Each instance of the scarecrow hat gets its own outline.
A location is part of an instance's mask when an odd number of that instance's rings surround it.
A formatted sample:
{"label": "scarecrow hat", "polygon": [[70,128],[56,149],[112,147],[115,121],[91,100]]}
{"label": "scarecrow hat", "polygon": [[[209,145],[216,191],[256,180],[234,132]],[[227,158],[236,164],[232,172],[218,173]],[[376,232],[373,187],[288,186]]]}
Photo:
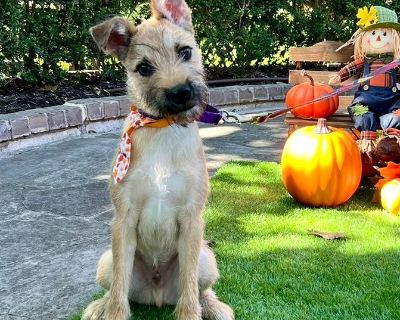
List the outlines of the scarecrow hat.
{"label": "scarecrow hat", "polygon": [[392,28],[400,31],[400,24],[398,21],[398,17],[395,11],[389,9],[381,6],[371,6],[369,10],[365,5],[363,8],[358,9],[357,18],[359,18],[357,25],[364,31],[368,31],[379,28]]}

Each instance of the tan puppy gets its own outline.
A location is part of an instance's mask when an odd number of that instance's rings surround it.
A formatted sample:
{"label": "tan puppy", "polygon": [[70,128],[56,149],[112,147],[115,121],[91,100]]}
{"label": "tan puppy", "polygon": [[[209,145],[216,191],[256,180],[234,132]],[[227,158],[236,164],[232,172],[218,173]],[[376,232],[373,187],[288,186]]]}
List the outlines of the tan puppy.
{"label": "tan puppy", "polygon": [[141,128],[132,135],[132,150],[129,171],[121,183],[115,184],[111,181],[110,190],[115,209],[115,216],[112,226],[112,249],[104,253],[100,259],[97,274],[98,283],[108,291],[104,297],[91,303],[84,312],[83,319],[127,320],[130,315],[129,301],[160,306],[167,304],[176,304],[176,316],[178,320],[192,320],[207,319],[230,320],[234,318],[231,308],[217,299],[211,288],[219,276],[214,255],[203,241],[204,226],[202,216],[208,193],[208,178],[202,145],[195,119],[203,112],[206,89],[203,77],[203,68],[200,54],[194,39],[190,10],[184,0],[152,0],[152,17],[136,27],[121,17],[115,17],[90,29],[92,36],[101,49],[118,57],[126,67],[128,79],[128,91],[133,103],[145,112],[154,116],[173,118],[176,124],[163,128]]}

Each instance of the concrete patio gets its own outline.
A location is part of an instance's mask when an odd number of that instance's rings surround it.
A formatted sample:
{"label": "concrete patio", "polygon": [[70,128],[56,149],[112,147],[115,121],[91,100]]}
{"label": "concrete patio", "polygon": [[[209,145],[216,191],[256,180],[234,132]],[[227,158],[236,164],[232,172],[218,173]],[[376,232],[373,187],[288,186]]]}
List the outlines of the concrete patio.
{"label": "concrete patio", "polygon": [[[108,133],[106,134],[89,134],[19,152],[0,160],[0,257],[0,318],[5,320],[18,319],[41,319],[45,320],[66,319],[81,310],[99,289],[95,281],[96,264],[100,255],[110,244],[110,224],[113,213],[107,189],[107,185],[111,161],[120,133]],[[280,155],[286,134],[286,128],[281,119],[262,125],[226,125],[215,127],[202,125],[200,130],[205,146],[210,174],[214,173],[224,162],[237,159],[248,160],[279,161]]]}

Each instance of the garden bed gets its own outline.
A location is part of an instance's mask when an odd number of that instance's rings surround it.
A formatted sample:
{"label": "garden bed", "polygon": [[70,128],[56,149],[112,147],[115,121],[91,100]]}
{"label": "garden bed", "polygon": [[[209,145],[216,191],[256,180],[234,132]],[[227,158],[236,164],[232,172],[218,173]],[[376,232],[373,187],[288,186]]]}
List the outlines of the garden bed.
{"label": "garden bed", "polygon": [[61,105],[70,100],[80,99],[95,98],[120,95],[125,94],[125,81],[103,81],[96,79],[87,79],[80,83],[68,82],[58,86],[53,86],[49,85],[40,88],[32,86],[22,81],[16,81],[3,88],[0,89],[0,114],[12,113],[21,111],[52,106]]}

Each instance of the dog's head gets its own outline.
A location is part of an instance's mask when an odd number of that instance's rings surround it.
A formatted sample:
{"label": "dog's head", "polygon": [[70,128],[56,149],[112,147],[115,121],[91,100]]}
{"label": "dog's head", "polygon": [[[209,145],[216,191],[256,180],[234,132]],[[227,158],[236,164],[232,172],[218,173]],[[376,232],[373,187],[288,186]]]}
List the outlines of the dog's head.
{"label": "dog's head", "polygon": [[155,116],[170,117],[179,123],[183,124],[191,121],[198,117],[204,110],[207,88],[204,81],[202,59],[194,38],[191,15],[191,11],[184,0],[151,0],[152,17],[139,25],[135,26],[125,19],[120,17],[115,17],[91,28],[90,32],[95,41],[104,52],[118,57],[126,68],[128,79],[128,92],[134,104],[146,112]]}

